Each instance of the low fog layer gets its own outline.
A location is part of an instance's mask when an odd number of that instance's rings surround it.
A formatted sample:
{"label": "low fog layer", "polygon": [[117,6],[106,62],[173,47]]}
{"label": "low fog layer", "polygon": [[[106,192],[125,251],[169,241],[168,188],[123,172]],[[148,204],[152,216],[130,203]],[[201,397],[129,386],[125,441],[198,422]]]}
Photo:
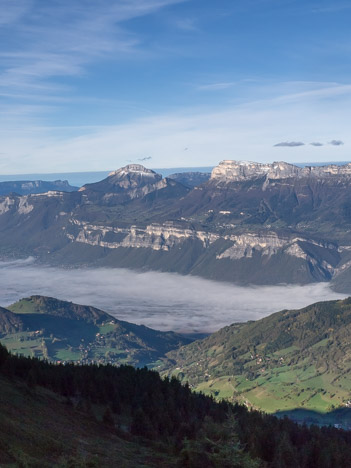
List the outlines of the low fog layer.
{"label": "low fog layer", "polygon": [[153,272],[138,272],[122,269],[76,269],[70,270],[36,265],[31,258],[24,261],[0,262],[0,280],[2,287],[0,294],[0,305],[5,307],[21,298],[36,294],[44,295],[100,308],[120,319],[162,330],[171,330],[188,333],[201,332],[213,332],[224,326],[235,322],[259,319],[281,309],[299,308],[318,301],[342,298],[346,296],[332,292],[326,283],[322,283],[303,286],[285,286],[243,287],[206,280],[201,278],[174,274]]}

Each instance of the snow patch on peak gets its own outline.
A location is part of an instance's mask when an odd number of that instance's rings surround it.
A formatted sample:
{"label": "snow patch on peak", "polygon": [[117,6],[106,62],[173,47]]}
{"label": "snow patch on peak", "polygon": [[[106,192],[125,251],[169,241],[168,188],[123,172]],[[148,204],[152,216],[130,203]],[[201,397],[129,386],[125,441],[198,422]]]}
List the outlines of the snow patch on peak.
{"label": "snow patch on peak", "polygon": [[130,174],[136,174],[141,175],[144,177],[160,178],[161,176],[155,172],[139,164],[130,164],[117,170],[116,170],[109,173],[109,176],[112,176],[117,175],[122,176]]}

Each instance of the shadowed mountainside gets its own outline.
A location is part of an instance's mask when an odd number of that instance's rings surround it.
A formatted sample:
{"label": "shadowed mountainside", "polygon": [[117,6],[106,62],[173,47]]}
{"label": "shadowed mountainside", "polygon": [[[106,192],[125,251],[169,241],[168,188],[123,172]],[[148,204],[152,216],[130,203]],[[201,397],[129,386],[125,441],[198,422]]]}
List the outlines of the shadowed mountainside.
{"label": "shadowed mountainside", "polygon": [[117,364],[129,363],[138,366],[148,365],[155,363],[169,351],[193,340],[171,332],[163,332],[119,320],[107,313],[93,307],[80,305],[43,296],[33,296],[21,300],[6,309],[0,308],[0,341],[4,344],[13,352],[28,356],[43,357],[52,361],[61,361],[87,363],[95,362]]}

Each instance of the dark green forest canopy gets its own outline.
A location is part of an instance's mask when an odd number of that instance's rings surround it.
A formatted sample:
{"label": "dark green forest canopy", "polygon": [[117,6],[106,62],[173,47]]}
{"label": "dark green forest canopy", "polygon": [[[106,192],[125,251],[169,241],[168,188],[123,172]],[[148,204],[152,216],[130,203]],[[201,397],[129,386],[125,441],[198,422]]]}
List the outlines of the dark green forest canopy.
{"label": "dark green forest canopy", "polygon": [[108,365],[56,365],[34,358],[27,358],[10,355],[4,347],[0,345],[0,377],[15,382],[24,382],[33,394],[40,388],[45,388],[55,393],[80,406],[87,402],[91,405],[97,404],[106,407],[103,424],[111,424],[112,431],[114,419],[129,415],[130,421],[128,429],[130,437],[142,438],[147,444],[162,443],[177,459],[181,466],[224,467],[264,466],[271,467],[351,467],[351,433],[333,428],[324,428],[300,426],[287,419],[281,419],[255,411],[249,411],[245,407],[224,402],[216,402],[210,397],[191,391],[187,385],[182,386],[176,378],[162,379],[157,372],[125,366],[116,367]]}

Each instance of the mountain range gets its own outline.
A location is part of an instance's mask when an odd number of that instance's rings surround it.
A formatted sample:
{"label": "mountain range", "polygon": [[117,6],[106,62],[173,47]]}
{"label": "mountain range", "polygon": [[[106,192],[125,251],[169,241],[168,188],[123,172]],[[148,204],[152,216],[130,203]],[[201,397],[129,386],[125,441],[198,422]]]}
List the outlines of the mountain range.
{"label": "mountain range", "polygon": [[284,162],[265,164],[237,161],[223,161],[213,170],[210,179],[194,174],[163,178],[158,174],[138,164],[133,164],[112,172],[107,178],[99,182],[85,185],[77,191],[66,193],[59,191],[21,196],[12,194],[0,197],[0,254],[20,257],[33,255],[40,260],[54,264],[108,266],[169,271],[244,284],[306,283],[330,280],[335,290],[346,292],[351,291],[351,164],[340,166],[332,165],[301,168]]}

